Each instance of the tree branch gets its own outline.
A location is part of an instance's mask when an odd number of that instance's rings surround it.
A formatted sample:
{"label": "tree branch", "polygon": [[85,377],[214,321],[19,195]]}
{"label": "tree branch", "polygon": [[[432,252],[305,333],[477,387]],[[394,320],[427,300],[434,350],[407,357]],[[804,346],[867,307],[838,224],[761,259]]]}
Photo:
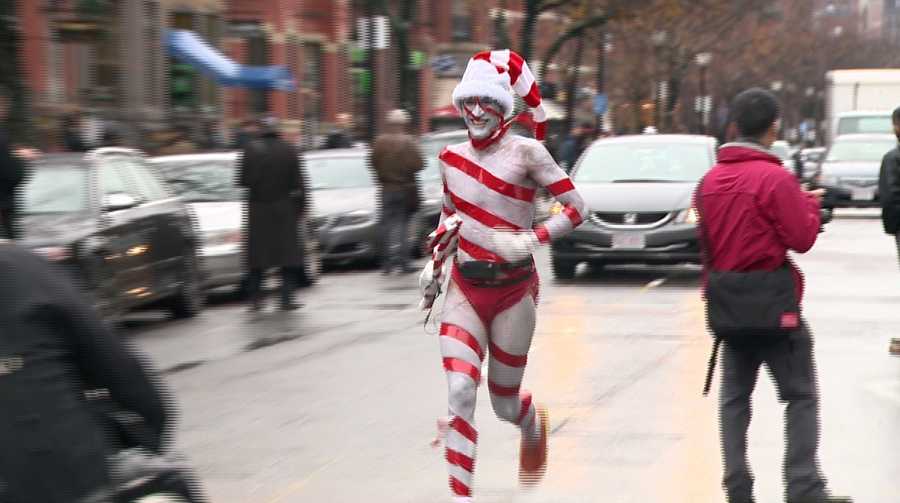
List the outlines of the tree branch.
{"label": "tree branch", "polygon": [[539,80],[545,74],[548,63],[556,54],[568,40],[579,36],[585,31],[591,28],[602,25],[608,22],[608,18],[605,12],[590,17],[584,20],[579,22],[573,26],[566,32],[559,36],[547,50],[541,61],[540,70],[538,74]]}
{"label": "tree branch", "polygon": [[545,3],[541,1],[537,11],[538,14],[541,14],[557,8],[565,6],[574,2],[576,0],[553,0]]}

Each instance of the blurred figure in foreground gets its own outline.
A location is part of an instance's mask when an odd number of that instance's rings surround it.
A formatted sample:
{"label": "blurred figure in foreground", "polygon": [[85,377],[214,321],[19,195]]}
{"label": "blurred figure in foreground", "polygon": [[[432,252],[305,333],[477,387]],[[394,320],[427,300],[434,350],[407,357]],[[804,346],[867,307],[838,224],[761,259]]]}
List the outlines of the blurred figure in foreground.
{"label": "blurred figure in foreground", "polygon": [[[882,217],[883,227],[886,233],[893,236],[895,240],[899,257],[900,255],[900,144],[884,155],[880,171],[879,182],[879,198],[882,208]],[[892,118],[895,135],[900,139],[900,106],[893,113]],[[900,355],[900,338],[893,338],[890,347],[890,352],[895,355]]]}
{"label": "blurred figure in foreground", "polygon": [[85,296],[66,281],[62,271],[54,269],[41,258],[9,242],[0,240],[0,446],[0,501],[7,503],[70,503],[115,501],[98,495],[110,489],[117,474],[109,459],[119,450],[110,434],[108,419],[85,395],[91,390],[103,390],[116,407],[138,416],[145,427],[142,449],[150,453],[160,453],[169,424],[169,417],[161,394],[142,365],[119,338],[109,330],[85,301]]}
{"label": "blurred figure in foreground", "polygon": [[707,301],[707,321],[716,339],[704,393],[708,392],[713,369],[720,344],[724,342],[719,410],[721,443],[724,460],[724,485],[729,503],[754,503],[754,480],[747,457],[747,441],[751,415],[751,398],[761,365],[765,363],[776,384],[781,402],[787,402],[785,421],[786,448],[783,462],[787,503],[850,503],[850,498],[829,496],[820,470],[818,453],[820,424],[819,395],[811,332],[802,314],[803,281],[800,271],[787,256],[788,249],[803,254],[813,247],[820,229],[820,207],[823,191],[805,191],[771,151],[780,126],[780,109],[776,97],[763,89],[751,89],[736,96],[731,108],[738,139],[719,148],[717,165],[699,182],[694,201],[700,216],[700,231],[704,262],[704,294]]}
{"label": "blurred figure in foreground", "polygon": [[238,185],[247,188],[246,257],[249,274],[249,293],[251,300],[251,313],[261,310],[264,297],[262,284],[266,270],[276,267],[281,268],[281,310],[294,310],[300,307],[293,299],[295,286],[294,275],[297,268],[301,266],[301,252],[299,244],[298,219],[304,205],[303,197],[305,193],[300,172],[300,161],[298,151],[279,136],[277,118],[264,118],[261,125],[261,137],[250,142],[243,151],[238,172]]}
{"label": "blurred figure in foreground", "polygon": [[408,112],[397,108],[387,115],[388,132],[379,136],[372,147],[370,166],[374,171],[380,185],[381,221],[384,230],[382,235],[385,240],[383,258],[383,273],[388,274],[395,268],[404,274],[413,272],[408,263],[410,257],[409,240],[409,226],[412,215],[419,209],[420,201],[417,174],[425,165],[415,138],[406,132],[410,119]]}
{"label": "blurred figure in foreground", "polygon": [[11,93],[4,87],[0,86],[0,238],[15,239],[16,235],[16,201],[15,192],[24,179],[26,170],[26,162],[38,156],[35,150],[24,148],[13,148],[10,144],[5,130],[11,98]]}

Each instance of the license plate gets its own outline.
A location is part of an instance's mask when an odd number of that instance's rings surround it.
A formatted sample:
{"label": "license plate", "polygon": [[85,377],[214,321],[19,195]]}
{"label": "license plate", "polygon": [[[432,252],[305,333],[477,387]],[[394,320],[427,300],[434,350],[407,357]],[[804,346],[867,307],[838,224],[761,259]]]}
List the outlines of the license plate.
{"label": "license plate", "polygon": [[618,233],[613,235],[612,243],[612,247],[616,249],[642,249],[646,246],[644,234],[624,233]]}
{"label": "license plate", "polygon": [[852,199],[860,201],[870,201],[874,199],[874,188],[852,188]]}

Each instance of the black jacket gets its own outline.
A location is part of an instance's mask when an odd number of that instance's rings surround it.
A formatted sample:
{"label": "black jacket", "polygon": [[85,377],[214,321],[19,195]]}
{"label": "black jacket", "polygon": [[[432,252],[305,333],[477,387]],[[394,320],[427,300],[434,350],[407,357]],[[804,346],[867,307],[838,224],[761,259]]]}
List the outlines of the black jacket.
{"label": "black jacket", "polygon": [[266,268],[280,266],[297,266],[301,264],[298,229],[298,218],[306,205],[307,195],[301,170],[299,154],[296,149],[276,136],[269,135],[254,141],[244,150],[238,172],[238,185],[248,188],[246,258],[250,268]]}
{"label": "black jacket", "polygon": [[15,191],[16,187],[21,183],[25,176],[25,162],[17,157],[13,155],[7,136],[3,131],[0,131],[0,209],[6,209],[13,208]]}
{"label": "black jacket", "polygon": [[105,389],[120,408],[139,415],[155,434],[149,449],[160,450],[168,415],[159,390],[151,381],[140,362],[94,313],[84,300],[84,295],[64,279],[64,274],[37,256],[16,245],[0,242],[0,447],[0,501],[7,503],[69,503],[104,486],[108,477],[106,457],[112,450],[112,440],[107,434],[93,404],[85,399],[85,390]]}
{"label": "black jacket", "polygon": [[885,232],[889,234],[897,234],[900,229],[900,147],[897,147],[890,151],[883,157],[879,178],[879,198],[882,208],[882,221]]}

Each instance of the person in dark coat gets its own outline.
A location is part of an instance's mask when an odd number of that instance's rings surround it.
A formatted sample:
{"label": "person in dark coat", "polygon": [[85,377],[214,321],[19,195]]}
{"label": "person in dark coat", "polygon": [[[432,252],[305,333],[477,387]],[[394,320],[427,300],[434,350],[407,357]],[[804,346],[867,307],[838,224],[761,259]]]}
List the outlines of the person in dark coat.
{"label": "person in dark coat", "polygon": [[117,451],[116,441],[102,425],[109,424],[85,394],[92,390],[104,390],[117,408],[140,416],[149,433],[141,447],[158,454],[168,439],[170,413],[158,388],[139,360],[99,318],[85,300],[84,294],[65,280],[65,276],[42,258],[6,240],[0,240],[0,447],[0,501],[7,503],[79,503],[108,488],[111,473],[108,458]]}
{"label": "person in dark coat", "polygon": [[[883,158],[880,171],[879,182],[879,198],[882,208],[882,220],[884,231],[894,237],[900,258],[900,143],[898,146],[886,153]],[[900,106],[893,111],[892,119],[895,134],[900,141]],[[891,353],[900,355],[900,338],[892,338],[890,349]]]}
{"label": "person in dark coat", "polygon": [[570,174],[578,159],[593,139],[593,127],[587,123],[581,123],[563,143],[561,155],[565,171]]}
{"label": "person in dark coat", "polygon": [[282,310],[293,310],[301,307],[293,301],[294,280],[292,276],[303,261],[299,245],[298,220],[303,207],[305,190],[300,173],[300,163],[298,151],[278,136],[276,119],[263,119],[261,138],[252,142],[244,149],[238,173],[238,184],[249,189],[247,197],[247,219],[246,258],[249,271],[249,291],[252,302],[251,311],[260,311],[263,298],[261,285],[265,271],[274,267],[280,267],[282,276],[281,297]]}
{"label": "person in dark coat", "polygon": [[343,113],[337,115],[336,125],[335,129],[327,136],[323,148],[326,149],[338,149],[351,148],[353,145],[353,140],[350,134],[350,130],[352,126],[352,122],[349,114]]}
{"label": "person in dark coat", "polygon": [[12,94],[4,87],[0,87],[0,238],[14,239],[16,235],[15,215],[16,211],[16,190],[25,178],[26,168],[25,164],[27,160],[31,159],[37,154],[29,149],[19,149],[13,150],[4,129],[8,116],[8,112]]}

